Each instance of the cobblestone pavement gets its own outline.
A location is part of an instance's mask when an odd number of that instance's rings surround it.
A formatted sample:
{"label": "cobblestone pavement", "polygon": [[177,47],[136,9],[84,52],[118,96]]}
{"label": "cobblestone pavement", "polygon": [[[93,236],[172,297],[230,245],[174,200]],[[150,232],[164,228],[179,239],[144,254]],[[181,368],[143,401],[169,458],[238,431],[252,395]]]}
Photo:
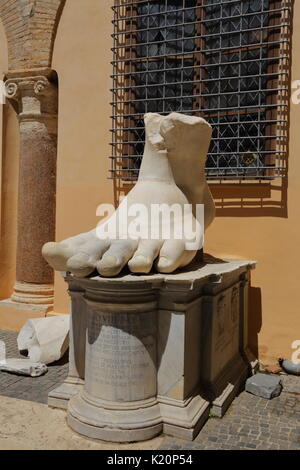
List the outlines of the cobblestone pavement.
{"label": "cobblestone pavement", "polygon": [[300,377],[282,375],[283,391],[279,397],[268,400],[243,392],[235,399],[222,419],[210,418],[200,432],[194,442],[190,443],[177,439],[165,437],[159,449],[169,449],[178,450],[182,449],[219,450],[300,450]]}
{"label": "cobblestone pavement", "polygon": [[[167,450],[202,450],[206,449],[219,450],[248,450],[252,449],[263,450],[273,449],[282,450],[300,450],[300,377],[282,375],[283,391],[280,396],[271,400],[266,400],[247,393],[243,392],[235,399],[222,419],[214,418],[209,419],[197,437],[194,442],[190,442],[166,436],[162,440],[159,448]],[[49,392],[65,379],[68,371],[68,365],[65,359],[49,367],[47,374],[37,378],[24,377],[2,372],[0,372],[0,395],[36,402],[47,403],[47,396]],[[6,343],[7,357],[21,357],[18,352],[16,342],[17,334],[13,332],[0,331],[0,339]]]}
{"label": "cobblestone pavement", "polygon": [[[43,403],[47,403],[48,393],[60,383],[64,380],[68,372],[68,365],[66,357],[52,365],[48,366],[48,371],[45,375],[35,378],[16,375],[0,371],[0,395],[15,398]],[[8,358],[25,358],[19,354],[17,347],[17,333],[13,332],[0,330],[0,341],[4,341],[6,346],[6,354]]]}

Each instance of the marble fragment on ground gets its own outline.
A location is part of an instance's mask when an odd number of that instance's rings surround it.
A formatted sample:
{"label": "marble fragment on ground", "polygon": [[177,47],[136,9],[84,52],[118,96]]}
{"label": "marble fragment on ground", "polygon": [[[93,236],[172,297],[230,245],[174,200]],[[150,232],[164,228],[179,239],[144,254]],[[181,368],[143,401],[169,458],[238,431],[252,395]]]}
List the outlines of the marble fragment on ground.
{"label": "marble fragment on ground", "polygon": [[37,318],[28,320],[20,332],[17,339],[18,347],[19,351],[28,351],[28,356],[32,361],[50,364],[60,359],[67,351],[69,344],[69,315],[63,315],[59,316],[46,318]]}
{"label": "marble fragment on ground", "polygon": [[46,373],[48,369],[46,365],[39,362],[35,362],[28,359],[8,359],[0,361],[0,371],[8,372],[13,373],[20,375],[24,375],[34,377],[38,377]]}

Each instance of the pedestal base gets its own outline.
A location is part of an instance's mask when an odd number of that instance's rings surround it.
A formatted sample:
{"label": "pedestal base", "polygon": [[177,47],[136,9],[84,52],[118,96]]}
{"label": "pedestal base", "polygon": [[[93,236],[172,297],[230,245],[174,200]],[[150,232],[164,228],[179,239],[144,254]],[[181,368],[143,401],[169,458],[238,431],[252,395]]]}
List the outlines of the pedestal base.
{"label": "pedestal base", "polygon": [[120,442],[126,442],[147,440],[156,436],[162,432],[163,428],[158,401],[154,399],[123,403],[98,400],[96,401],[83,392],[77,395],[70,400],[68,408],[67,421],[72,428],[79,433],[88,437],[107,441]]}
{"label": "pedestal base", "polygon": [[48,394],[48,406],[55,408],[65,409],[65,411],[68,407],[69,400],[74,396],[81,392],[84,384],[84,381],[80,379],[76,379],[72,380],[72,378],[67,378],[62,384],[53,390]]}
{"label": "pedestal base", "polygon": [[67,421],[72,429],[81,434],[92,438],[116,442],[143,441],[154,437],[162,432],[188,440],[194,439],[208,418],[210,409],[210,404],[198,395],[186,401],[172,400],[167,401],[162,398],[145,400],[137,402],[128,402],[124,403],[95,400],[90,397],[83,390],[71,398],[68,407]]}
{"label": "pedestal base", "polygon": [[[223,374],[219,388],[221,392],[219,396],[216,392],[211,396],[215,396],[211,403],[211,408],[210,412],[211,416],[219,417],[219,418],[223,417],[234,398],[240,393],[243,387],[248,376],[248,368],[247,364],[243,361],[241,357],[237,357],[230,361]],[[227,382],[227,386],[223,387]]]}
{"label": "pedestal base", "polygon": [[246,292],[249,282],[249,272],[256,263],[245,261],[229,261],[195,266],[188,271],[170,275],[155,274],[146,276],[125,275],[110,279],[97,277],[90,279],[78,279],[71,276],[66,277],[72,300],[72,315],[70,376],[65,383],[49,394],[49,405],[65,408],[68,400],[67,420],[72,429],[79,433],[92,438],[120,442],[138,441],[152,438],[161,432],[193,441],[210,414],[221,417],[242,387],[251,368],[247,358],[248,350],[246,337],[247,311]]}
{"label": "pedestal base", "polygon": [[195,395],[186,400],[174,400],[163,397],[159,397],[160,409],[163,425],[163,433],[176,437],[188,440],[193,440],[197,435],[209,416],[210,410],[210,403],[199,395]]}

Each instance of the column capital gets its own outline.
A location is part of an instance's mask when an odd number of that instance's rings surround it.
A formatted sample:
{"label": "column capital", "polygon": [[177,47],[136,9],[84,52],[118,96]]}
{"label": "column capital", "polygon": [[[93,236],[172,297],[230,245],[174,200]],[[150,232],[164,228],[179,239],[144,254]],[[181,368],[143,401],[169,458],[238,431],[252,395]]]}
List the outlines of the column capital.
{"label": "column capital", "polygon": [[40,76],[31,76],[10,78],[5,81],[5,86],[7,98],[17,100],[25,95],[44,95],[53,90],[53,84],[49,81],[47,77],[42,75]]}
{"label": "column capital", "polygon": [[51,80],[49,74],[42,75],[34,74],[32,76],[28,74],[23,76],[18,75],[14,77],[9,77],[5,82],[5,89],[6,97],[10,100],[18,115],[20,123],[39,121],[48,126],[50,134],[56,134],[57,130],[58,94],[57,84]]}

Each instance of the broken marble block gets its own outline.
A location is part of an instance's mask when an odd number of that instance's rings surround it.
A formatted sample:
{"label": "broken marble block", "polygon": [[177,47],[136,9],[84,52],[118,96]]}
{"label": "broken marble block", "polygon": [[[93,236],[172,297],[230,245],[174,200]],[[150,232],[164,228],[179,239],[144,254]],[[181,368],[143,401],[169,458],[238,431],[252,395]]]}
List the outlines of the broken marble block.
{"label": "broken marble block", "polygon": [[28,357],[33,361],[48,364],[52,363],[60,359],[66,352],[69,346],[69,315],[58,316],[45,318],[37,318],[28,320],[23,327],[20,332],[17,339],[18,347],[19,351],[28,351]]}
{"label": "broken marble block", "polygon": [[259,373],[255,375],[248,378],[246,382],[245,390],[250,393],[263,398],[270,399],[279,396],[282,390],[282,383],[279,377],[272,376],[265,374]]}
{"label": "broken marble block", "polygon": [[13,373],[20,375],[24,375],[34,377],[38,377],[46,373],[48,369],[46,365],[39,362],[35,362],[28,359],[8,359],[0,361],[0,371],[3,371]]}

